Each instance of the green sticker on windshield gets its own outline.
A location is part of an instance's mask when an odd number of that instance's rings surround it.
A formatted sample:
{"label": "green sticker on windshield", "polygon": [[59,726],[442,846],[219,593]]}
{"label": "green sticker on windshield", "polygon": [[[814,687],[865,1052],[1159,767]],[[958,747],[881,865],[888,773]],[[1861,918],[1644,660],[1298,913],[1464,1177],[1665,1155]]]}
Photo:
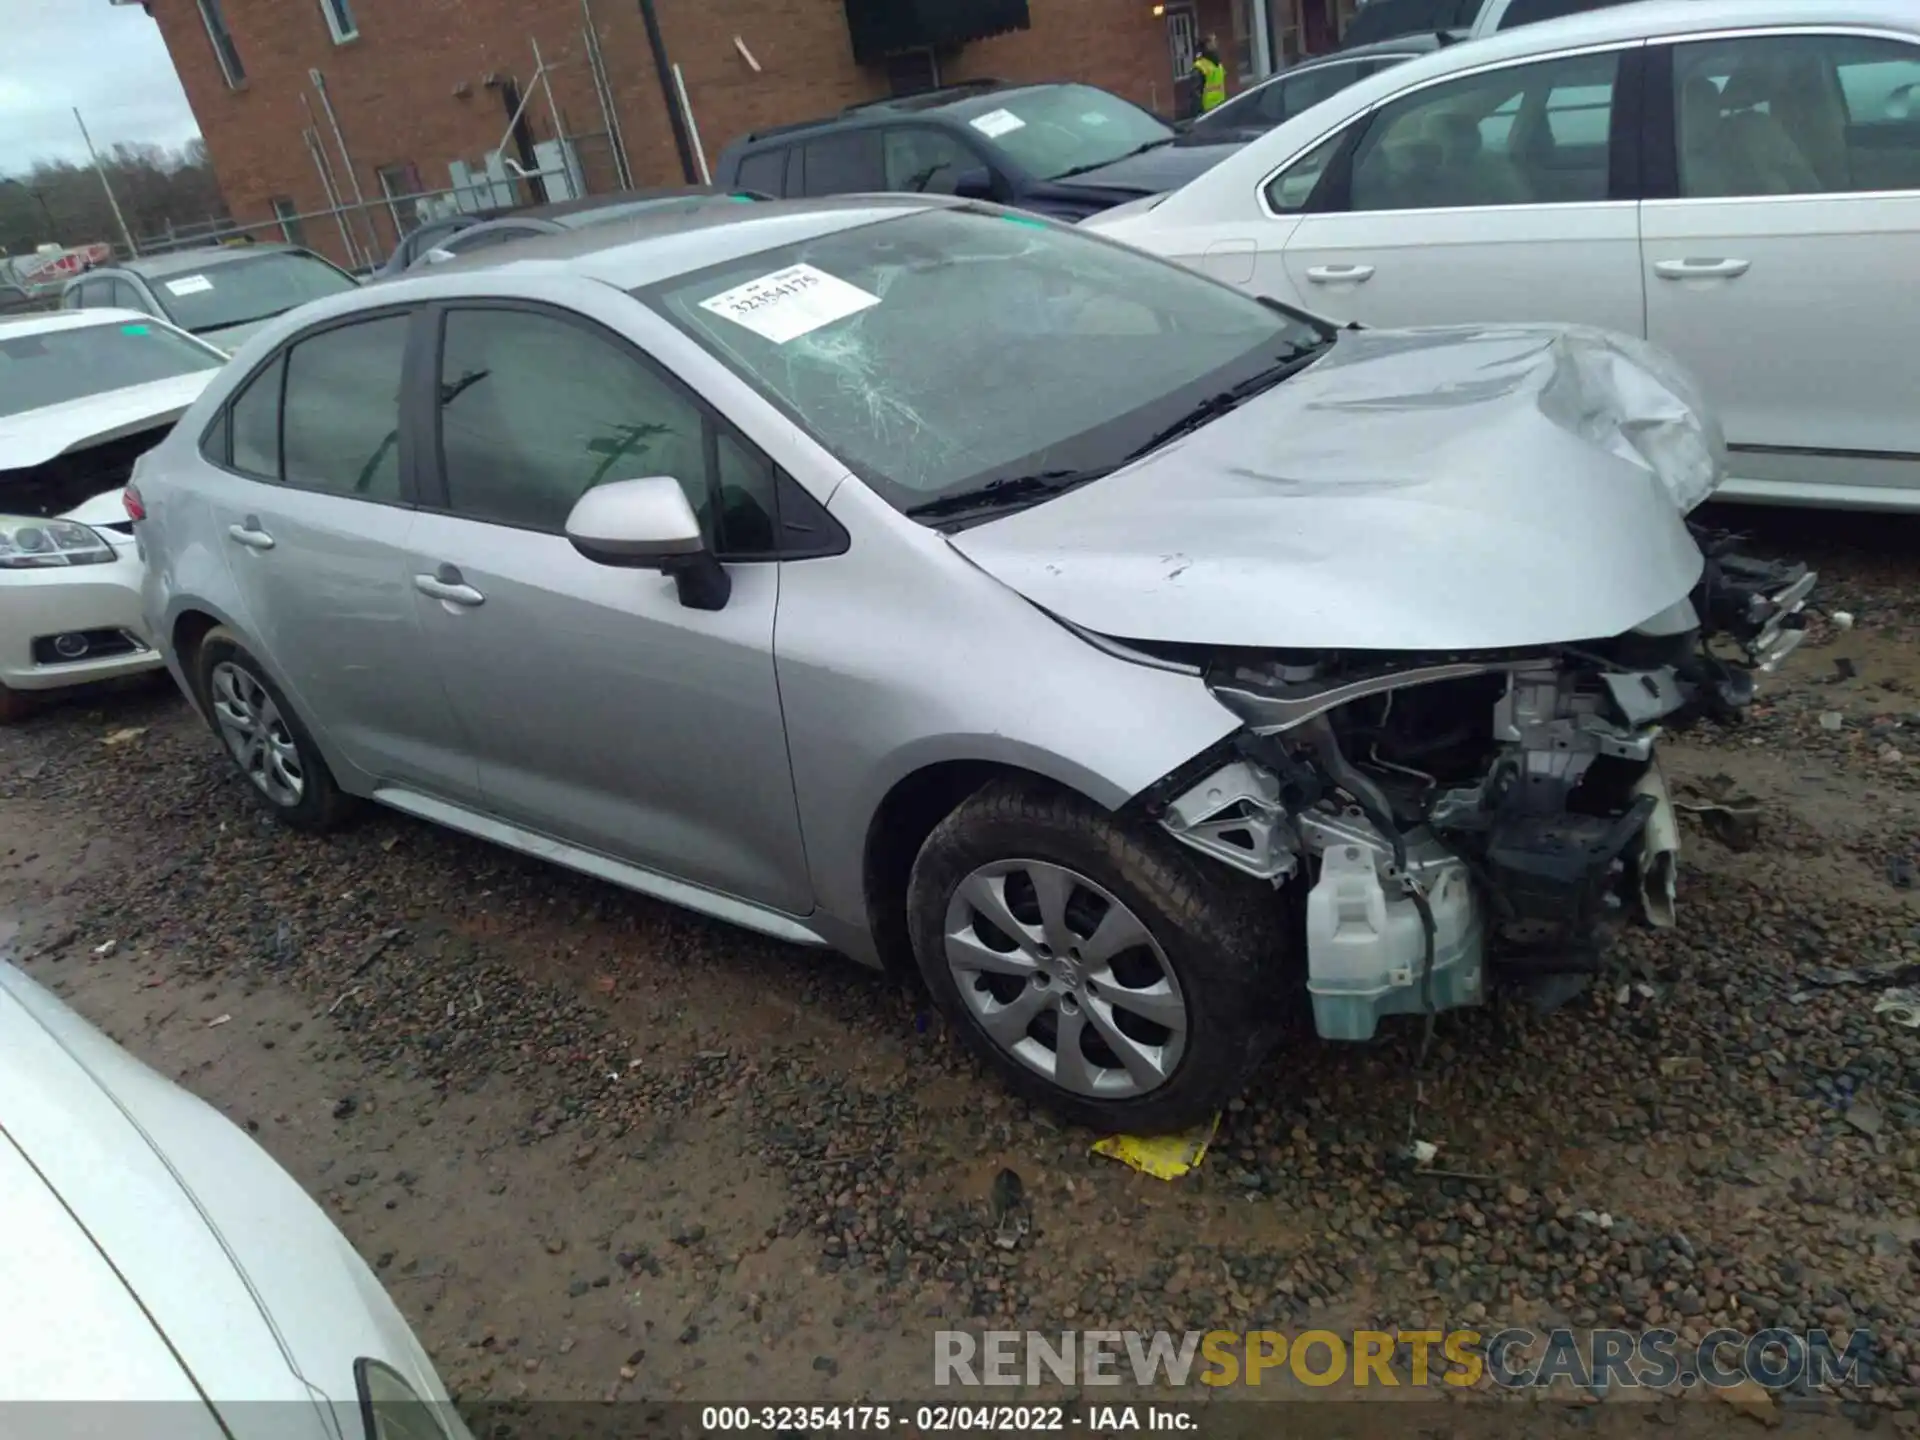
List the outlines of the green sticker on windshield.
{"label": "green sticker on windshield", "polygon": [[1023,215],[1009,214],[1001,217],[1008,222],[1033,228],[1048,228],[1048,223],[1041,219]]}
{"label": "green sticker on windshield", "polygon": [[120,328],[122,333],[130,335],[146,335],[150,333],[150,326],[142,323],[123,324]]}

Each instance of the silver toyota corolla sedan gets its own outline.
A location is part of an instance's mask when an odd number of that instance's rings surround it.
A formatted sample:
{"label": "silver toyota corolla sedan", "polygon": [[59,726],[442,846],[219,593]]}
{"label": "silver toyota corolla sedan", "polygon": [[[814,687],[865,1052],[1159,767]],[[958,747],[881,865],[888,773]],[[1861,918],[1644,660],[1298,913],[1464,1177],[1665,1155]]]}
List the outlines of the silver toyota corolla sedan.
{"label": "silver toyota corolla sedan", "polygon": [[1553,986],[1590,974],[1610,914],[1670,919],[1676,828],[1653,753],[1662,728],[1745,703],[1756,669],[1788,648],[1810,575],[1703,548],[1687,515],[1718,481],[1723,445],[1685,377],[1637,340],[1549,327],[1347,332],[1100,238],[994,207],[921,197],[856,197],[664,217],[531,241],[305,308],[255,337],[137,472],[127,500],[149,563],[146,610],[175,677],[275,814],[317,830],[367,798],[794,942],[914,966],[957,1027],[1020,1089],[1094,1125],[1150,1129],[1192,1121],[1230,1095],[1299,1011],[1327,1037],[1368,1038],[1381,1018],[1480,1003],[1492,978]]}

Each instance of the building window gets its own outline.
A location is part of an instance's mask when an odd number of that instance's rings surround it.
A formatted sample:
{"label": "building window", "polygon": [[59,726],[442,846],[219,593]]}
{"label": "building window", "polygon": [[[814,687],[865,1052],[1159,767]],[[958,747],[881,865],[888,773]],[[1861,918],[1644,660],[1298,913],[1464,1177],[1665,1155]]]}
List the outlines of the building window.
{"label": "building window", "polygon": [[416,168],[410,163],[398,163],[378,168],[377,177],[396,229],[396,239],[404,238],[423,217],[418,213],[419,203],[415,197],[419,196],[422,188]]}
{"label": "building window", "polygon": [[320,5],[334,44],[339,44],[356,38],[358,33],[349,0],[320,0]]}
{"label": "building window", "polygon": [[303,226],[296,203],[288,197],[276,197],[270,202],[284,240],[290,244],[305,246]]}
{"label": "building window", "polygon": [[198,0],[198,8],[218,63],[229,88],[237,88],[245,82],[245,71],[232,35],[227,26],[219,0]]}

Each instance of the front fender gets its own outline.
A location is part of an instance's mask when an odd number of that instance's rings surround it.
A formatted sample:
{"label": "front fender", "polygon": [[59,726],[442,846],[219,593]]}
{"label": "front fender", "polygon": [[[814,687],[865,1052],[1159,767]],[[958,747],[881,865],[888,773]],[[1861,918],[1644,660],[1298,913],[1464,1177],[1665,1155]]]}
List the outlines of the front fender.
{"label": "front fender", "polygon": [[831,507],[857,540],[848,556],[793,564],[783,570],[775,653],[800,819],[819,910],[842,929],[866,927],[865,855],[870,823],[899,781],[933,764],[983,761],[1041,775],[1115,809],[1239,728],[1240,720],[1215,699],[1197,673],[1130,661],[1069,629],[957,555],[942,536],[894,516],[866,487],[849,480]]}

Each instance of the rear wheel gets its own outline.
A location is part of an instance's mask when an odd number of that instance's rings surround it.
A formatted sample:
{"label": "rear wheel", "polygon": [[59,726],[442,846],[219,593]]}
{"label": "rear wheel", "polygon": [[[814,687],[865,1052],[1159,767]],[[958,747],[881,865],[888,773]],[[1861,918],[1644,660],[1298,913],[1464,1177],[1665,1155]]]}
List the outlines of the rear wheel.
{"label": "rear wheel", "polygon": [[909,921],[919,966],[936,1001],[969,1042],[1020,1092],[1092,1127],[1153,1133],[1198,1123],[1233,1097],[1280,1030],[1293,981],[1282,963],[1288,944],[1280,902],[1271,890],[1223,871],[1217,874],[1148,827],[1128,823],[1073,795],[1004,782],[980,791],[934,829],[916,860],[909,889]]}
{"label": "rear wheel", "polygon": [[195,680],[214,729],[258,799],[285,824],[299,830],[322,831],[335,827],[352,811],[353,801],[339,789],[307,730],[256,659],[223,627],[215,627],[204,636],[195,655]]}

